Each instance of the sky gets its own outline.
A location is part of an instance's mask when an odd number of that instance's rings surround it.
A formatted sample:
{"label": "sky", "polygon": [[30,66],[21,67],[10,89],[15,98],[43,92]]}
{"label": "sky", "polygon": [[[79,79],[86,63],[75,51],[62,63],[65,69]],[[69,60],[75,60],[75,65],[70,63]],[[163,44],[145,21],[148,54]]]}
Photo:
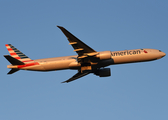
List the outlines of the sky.
{"label": "sky", "polygon": [[0,43],[1,65],[0,69],[1,73],[0,86],[0,119],[5,120],[91,120],[156,120],[160,119],[164,120],[168,120],[168,83],[167,70],[168,72],[167,56],[161,59],[155,61],[139,63],[126,64],[110,66],[112,76],[101,78],[92,74],[69,83],[61,83],[74,75],[78,71],[72,70],[45,72],[19,71],[11,75],[7,75],[9,70],[6,66],[10,64],[3,56],[9,54],[4,44],[11,44],[17,48],[32,59],[46,58],[63,56],[76,55],[63,33],[56,26],[63,26],[82,41],[97,51],[104,51],[108,50],[113,51],[129,49],[149,48],[158,49],[168,54],[168,50],[167,46],[168,42],[168,13],[167,0],[79,0],[45,0],[0,0]]}

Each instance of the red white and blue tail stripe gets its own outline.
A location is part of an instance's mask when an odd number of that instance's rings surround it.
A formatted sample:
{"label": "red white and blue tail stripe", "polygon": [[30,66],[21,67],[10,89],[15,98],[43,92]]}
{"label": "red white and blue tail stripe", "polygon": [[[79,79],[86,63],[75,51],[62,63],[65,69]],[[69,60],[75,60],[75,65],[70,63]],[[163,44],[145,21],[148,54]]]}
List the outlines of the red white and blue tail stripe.
{"label": "red white and blue tail stripe", "polygon": [[31,62],[34,60],[32,60],[20,51],[16,48],[10,44],[7,44],[5,45],[7,49],[12,57],[23,62]]}

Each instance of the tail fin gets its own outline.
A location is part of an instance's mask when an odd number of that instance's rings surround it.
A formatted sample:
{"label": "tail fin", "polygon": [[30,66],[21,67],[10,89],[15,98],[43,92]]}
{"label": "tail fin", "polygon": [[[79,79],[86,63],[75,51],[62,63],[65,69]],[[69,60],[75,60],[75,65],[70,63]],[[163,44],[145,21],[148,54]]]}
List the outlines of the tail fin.
{"label": "tail fin", "polygon": [[16,48],[10,44],[7,44],[5,45],[11,56],[16,59],[23,62],[27,62],[32,61],[31,59],[21,52]]}

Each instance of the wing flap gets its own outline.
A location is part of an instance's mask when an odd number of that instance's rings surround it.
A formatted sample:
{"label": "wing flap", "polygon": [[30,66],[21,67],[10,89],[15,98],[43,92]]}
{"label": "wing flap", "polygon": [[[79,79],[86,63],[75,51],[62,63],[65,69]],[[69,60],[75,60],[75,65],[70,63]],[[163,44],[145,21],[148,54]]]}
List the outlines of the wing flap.
{"label": "wing flap", "polygon": [[78,52],[85,50],[82,48],[78,48],[80,49],[76,49],[73,51]]}
{"label": "wing flap", "polygon": [[71,42],[68,44],[72,45],[77,44],[77,42]]}

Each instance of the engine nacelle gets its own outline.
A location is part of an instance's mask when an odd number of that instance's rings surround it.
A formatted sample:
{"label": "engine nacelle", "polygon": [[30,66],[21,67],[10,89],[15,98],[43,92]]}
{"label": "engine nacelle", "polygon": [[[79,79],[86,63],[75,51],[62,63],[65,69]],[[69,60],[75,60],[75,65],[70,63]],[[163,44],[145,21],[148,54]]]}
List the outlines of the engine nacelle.
{"label": "engine nacelle", "polygon": [[104,60],[111,59],[111,51],[102,51],[104,52],[99,52],[99,53],[96,57],[100,59],[100,60]]}
{"label": "engine nacelle", "polygon": [[111,76],[111,72],[110,68],[105,68],[97,70],[94,74],[100,77],[106,77]]}

